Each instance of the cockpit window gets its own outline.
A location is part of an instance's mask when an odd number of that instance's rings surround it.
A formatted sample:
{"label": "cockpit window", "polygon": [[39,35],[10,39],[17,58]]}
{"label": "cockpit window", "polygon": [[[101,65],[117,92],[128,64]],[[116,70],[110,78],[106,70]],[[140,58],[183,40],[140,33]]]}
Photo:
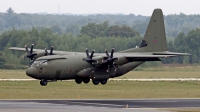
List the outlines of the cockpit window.
{"label": "cockpit window", "polygon": [[31,65],[34,66],[38,66],[44,64],[42,65],[47,65],[47,60],[38,60],[34,61],[35,62]]}

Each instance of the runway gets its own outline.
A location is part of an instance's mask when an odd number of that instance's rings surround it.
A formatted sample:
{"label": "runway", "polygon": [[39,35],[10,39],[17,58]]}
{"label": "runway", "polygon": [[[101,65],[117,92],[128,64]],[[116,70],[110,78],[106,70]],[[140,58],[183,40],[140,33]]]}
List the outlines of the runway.
{"label": "runway", "polygon": [[63,112],[67,111],[72,112],[94,112],[92,111],[99,112],[105,111],[108,112],[168,112],[161,109],[166,108],[199,108],[200,106],[200,99],[146,99],[134,99],[132,100],[0,100],[0,111],[3,112],[31,112],[35,111],[52,112]]}

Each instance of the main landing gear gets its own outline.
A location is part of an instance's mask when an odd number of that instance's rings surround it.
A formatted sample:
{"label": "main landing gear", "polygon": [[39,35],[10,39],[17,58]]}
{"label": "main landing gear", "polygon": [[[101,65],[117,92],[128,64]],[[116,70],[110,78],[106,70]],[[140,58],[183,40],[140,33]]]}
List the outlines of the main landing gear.
{"label": "main landing gear", "polygon": [[94,85],[98,85],[100,83],[103,85],[107,83],[107,79],[99,80],[95,80],[93,79],[92,81]]}
{"label": "main landing gear", "polygon": [[[83,81],[86,85],[87,84],[90,82],[90,78],[86,78],[80,79],[82,78],[76,78],[75,81],[77,84],[81,84]],[[107,79],[98,80],[94,79],[92,79],[92,83],[95,85],[98,85],[100,83],[103,85],[107,83]],[[40,85],[42,86],[46,86],[48,83],[48,81],[43,79],[40,81]]]}
{"label": "main landing gear", "polygon": [[82,78],[76,78],[75,81],[77,84],[81,84],[83,82],[86,84],[90,82],[90,78],[86,78],[80,79]]}
{"label": "main landing gear", "polygon": [[40,83],[41,86],[45,86],[49,83],[45,80],[41,80]]}
{"label": "main landing gear", "polygon": [[[90,82],[90,78],[86,78],[82,79],[80,78],[76,78],[75,81],[77,84],[81,84],[83,82],[86,84]],[[100,83],[103,85],[107,83],[107,79],[98,80],[92,79],[92,83],[95,85],[98,85]]]}

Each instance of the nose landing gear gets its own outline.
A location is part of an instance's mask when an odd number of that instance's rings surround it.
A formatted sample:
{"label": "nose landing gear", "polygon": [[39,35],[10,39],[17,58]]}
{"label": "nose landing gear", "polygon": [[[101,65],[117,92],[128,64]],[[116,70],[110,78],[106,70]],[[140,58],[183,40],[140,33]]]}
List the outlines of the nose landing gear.
{"label": "nose landing gear", "polygon": [[45,80],[41,80],[40,83],[41,86],[45,86],[49,83]]}

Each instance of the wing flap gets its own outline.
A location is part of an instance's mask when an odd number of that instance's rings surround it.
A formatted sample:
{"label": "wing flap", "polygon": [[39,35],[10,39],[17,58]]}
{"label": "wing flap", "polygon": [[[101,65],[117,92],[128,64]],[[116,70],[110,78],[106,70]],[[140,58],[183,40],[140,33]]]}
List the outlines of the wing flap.
{"label": "wing flap", "polygon": [[177,55],[147,55],[143,54],[145,55],[125,55],[125,57],[130,58],[164,58],[171,57],[175,57]]}
{"label": "wing flap", "polygon": [[154,52],[153,55],[171,55],[184,56],[188,56],[192,54],[187,53],[183,53],[171,52],[165,51],[167,52]]}
{"label": "wing flap", "polygon": [[128,60],[133,62],[134,61],[163,61],[159,58],[127,58]]}

